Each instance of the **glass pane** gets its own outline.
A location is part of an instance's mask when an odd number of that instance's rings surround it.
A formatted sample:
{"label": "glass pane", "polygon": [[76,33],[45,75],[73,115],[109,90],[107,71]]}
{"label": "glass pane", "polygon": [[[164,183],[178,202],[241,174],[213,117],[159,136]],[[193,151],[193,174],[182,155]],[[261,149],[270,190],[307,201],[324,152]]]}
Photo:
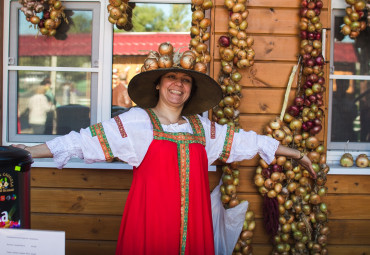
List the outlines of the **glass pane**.
{"label": "glass pane", "polygon": [[53,72],[31,71],[18,71],[17,107],[18,113],[17,134],[57,134],[59,135],[66,134],[73,130],[77,131],[90,125],[90,111],[91,77],[91,73],[75,72]]}
{"label": "glass pane", "polygon": [[340,31],[344,23],[343,18],[345,14],[344,10],[340,12],[335,12],[334,22],[334,74],[341,75],[370,75],[370,28],[368,27],[363,31],[361,31],[358,37],[354,40],[348,36],[344,36]]}
{"label": "glass pane", "polygon": [[331,138],[331,142],[370,142],[370,85],[369,81],[359,80],[340,80],[338,79],[333,81],[332,119]]}
{"label": "glass pane", "polygon": [[131,78],[138,73],[139,73],[145,59],[150,50],[158,51],[158,46],[164,42],[170,42],[176,50],[184,51],[188,49],[190,38],[191,14],[191,4],[163,4],[141,3],[136,3],[133,11],[132,20],[133,28],[129,33],[114,26],[113,47],[113,54],[112,97],[112,117],[129,109],[133,104],[127,94],[127,86]]}
{"label": "glass pane", "polygon": [[[70,67],[91,67],[92,29],[92,24],[93,12],[89,10],[65,10],[66,18],[68,21],[68,25],[64,20],[58,29],[55,37],[47,37],[41,34],[27,21],[25,15],[19,9],[18,14],[19,23],[18,46],[18,66],[25,66]],[[42,14],[40,14],[40,18],[42,18]]]}

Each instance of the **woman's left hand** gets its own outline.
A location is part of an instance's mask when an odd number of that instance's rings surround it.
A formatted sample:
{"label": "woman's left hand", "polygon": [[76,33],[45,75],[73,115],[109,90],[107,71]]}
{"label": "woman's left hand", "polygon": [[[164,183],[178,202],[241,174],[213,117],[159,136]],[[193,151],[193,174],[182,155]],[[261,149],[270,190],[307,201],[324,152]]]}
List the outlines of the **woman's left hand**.
{"label": "woman's left hand", "polygon": [[312,166],[312,162],[311,161],[307,156],[306,154],[303,158],[298,160],[298,161],[305,169],[309,171],[313,179],[316,179],[317,177],[316,173],[313,168]]}

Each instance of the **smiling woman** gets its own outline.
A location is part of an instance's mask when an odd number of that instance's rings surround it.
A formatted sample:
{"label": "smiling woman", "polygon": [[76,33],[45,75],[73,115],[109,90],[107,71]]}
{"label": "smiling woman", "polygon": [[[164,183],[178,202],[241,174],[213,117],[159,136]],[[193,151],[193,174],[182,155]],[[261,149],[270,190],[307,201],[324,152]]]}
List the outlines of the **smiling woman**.
{"label": "smiling woman", "polygon": [[[280,146],[278,141],[270,137],[258,135],[251,131],[247,132],[234,126],[219,125],[197,114],[208,110],[220,102],[222,90],[216,81],[206,74],[190,69],[185,69],[176,62],[172,67],[143,71],[132,78],[127,88],[129,95],[138,106],[109,120],[49,141],[45,144],[34,147],[17,146],[30,151],[33,157],[53,157],[61,169],[74,154],[88,162],[110,161],[116,158],[133,166],[133,179],[123,215],[117,243],[116,255],[173,254],[204,254],[211,255],[215,253],[214,246],[213,227],[208,175],[208,166],[218,159],[228,163],[252,158],[258,153],[267,163],[271,162],[276,154],[295,158],[315,176],[311,163],[307,156],[301,156],[298,150]],[[179,59],[187,54],[180,54]],[[239,223],[242,227],[244,218]],[[172,57],[175,52],[169,52]]]}
{"label": "smiling woman", "polygon": [[[161,107],[162,109],[164,104],[168,107],[178,108],[182,108],[186,101],[189,99],[192,88],[192,78],[188,74],[179,72],[180,73],[173,72],[169,72],[161,77],[159,84],[156,87],[157,90],[159,90],[159,100],[155,110],[155,112],[161,112]],[[173,120],[167,119],[170,123],[177,123],[178,119]]]}

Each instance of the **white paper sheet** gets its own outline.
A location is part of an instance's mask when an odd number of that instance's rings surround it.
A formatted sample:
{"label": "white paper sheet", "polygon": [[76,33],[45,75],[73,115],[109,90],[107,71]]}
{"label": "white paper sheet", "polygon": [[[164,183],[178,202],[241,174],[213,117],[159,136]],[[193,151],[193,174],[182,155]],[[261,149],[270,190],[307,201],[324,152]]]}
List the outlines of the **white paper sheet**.
{"label": "white paper sheet", "polygon": [[12,229],[0,228],[0,255],[65,255],[65,231],[50,231],[34,230],[16,229]]}

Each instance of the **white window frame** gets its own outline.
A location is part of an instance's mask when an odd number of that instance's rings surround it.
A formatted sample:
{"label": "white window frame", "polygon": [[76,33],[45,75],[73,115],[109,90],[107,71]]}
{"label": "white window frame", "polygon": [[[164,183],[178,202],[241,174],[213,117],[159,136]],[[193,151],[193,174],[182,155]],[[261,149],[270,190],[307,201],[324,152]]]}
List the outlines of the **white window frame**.
{"label": "white window frame", "polygon": [[[92,30],[92,42],[91,57],[92,67],[85,68],[77,67],[59,67],[37,66],[20,66],[19,63],[15,64],[18,54],[17,48],[9,45],[7,58],[3,58],[8,60],[7,66],[4,65],[4,73],[6,73],[8,84],[16,84],[17,75],[17,71],[23,71],[70,72],[82,72],[91,73],[91,103],[90,107],[91,117],[90,122],[92,124],[97,122],[97,118],[98,99],[97,101],[98,92],[95,88],[99,87],[97,79],[99,70],[99,59],[100,52],[98,48],[99,43],[94,42],[94,39],[99,38],[99,20],[92,19],[92,26],[96,31]],[[7,133],[3,138],[6,142],[15,143],[23,143],[30,144],[47,141],[58,136],[59,135],[43,135],[21,134],[17,134],[14,123],[16,123],[17,97],[16,93],[17,93],[15,86],[4,86],[4,95],[8,101],[6,105],[8,108],[7,115],[8,113],[7,122],[3,123],[7,126]],[[68,9],[91,10],[100,17],[99,6],[95,3],[84,3],[83,6],[80,2],[76,7],[66,2],[64,6]],[[14,27],[9,33],[9,44],[13,45],[17,45],[18,27]],[[18,24],[18,12],[9,12],[10,16],[9,19],[12,24]],[[12,1],[12,4],[19,10],[21,6],[17,1]],[[78,1],[72,1],[76,3]]]}
{"label": "white window frame", "polygon": [[[332,0],[331,9],[331,29],[332,27],[330,42],[331,42],[330,53],[330,63],[329,86],[328,124],[327,139],[328,148],[327,153],[327,162],[330,166],[330,170],[329,174],[337,174],[360,175],[370,175],[370,168],[362,168],[356,167],[355,162],[353,167],[342,167],[340,164],[340,159],[343,154],[347,152],[352,154],[354,161],[359,154],[365,154],[369,156],[370,150],[370,143],[351,143],[347,145],[345,142],[331,142],[332,111],[334,110],[332,108],[333,80],[345,79],[348,80],[370,80],[370,75],[334,75],[334,44],[333,46],[334,38],[334,13],[340,10],[344,10],[348,5],[343,1]],[[342,149],[337,149],[338,145],[344,148]]]}

